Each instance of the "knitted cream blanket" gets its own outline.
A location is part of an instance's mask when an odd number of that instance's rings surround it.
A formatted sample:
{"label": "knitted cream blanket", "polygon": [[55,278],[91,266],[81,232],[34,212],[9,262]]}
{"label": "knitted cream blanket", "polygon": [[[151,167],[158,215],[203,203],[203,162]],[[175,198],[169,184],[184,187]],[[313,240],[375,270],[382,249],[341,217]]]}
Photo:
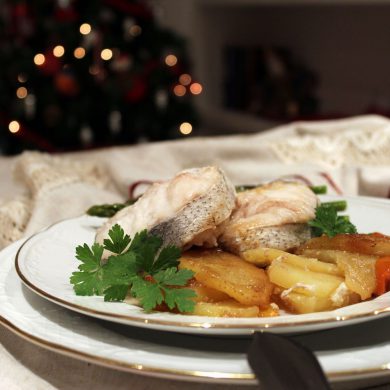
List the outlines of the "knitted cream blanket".
{"label": "knitted cream blanket", "polygon": [[[254,135],[190,139],[181,141],[138,145],[130,147],[114,148],[93,152],[59,156],[52,156],[36,152],[27,152],[17,158],[14,167],[14,176],[24,190],[8,199],[0,202],[0,248],[20,238],[62,219],[82,214],[90,205],[121,201],[126,198],[128,185],[134,181],[142,179],[160,180],[169,178],[178,171],[190,167],[214,164],[221,166],[236,184],[258,183],[280,177],[302,179],[315,185],[327,184],[331,193],[358,194],[388,197],[390,185],[390,121],[378,116],[365,116],[345,120],[316,122],[299,122]],[[5,181],[0,188],[7,186]]]}

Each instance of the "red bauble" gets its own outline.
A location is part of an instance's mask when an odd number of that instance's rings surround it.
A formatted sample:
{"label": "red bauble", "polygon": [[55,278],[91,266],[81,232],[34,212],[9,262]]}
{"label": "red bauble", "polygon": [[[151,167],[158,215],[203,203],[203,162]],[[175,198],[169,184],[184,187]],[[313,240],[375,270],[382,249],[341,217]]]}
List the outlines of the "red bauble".
{"label": "red bauble", "polygon": [[66,96],[72,97],[77,95],[79,93],[80,89],[79,85],[73,74],[70,72],[62,71],[55,77],[54,82],[56,89],[62,94]]}
{"label": "red bauble", "polygon": [[140,78],[134,78],[131,85],[130,89],[125,93],[125,100],[128,102],[132,103],[136,103],[140,101],[146,96],[147,90],[147,85],[146,81],[142,78],[138,77]]}
{"label": "red bauble", "polygon": [[55,19],[61,22],[76,22],[79,18],[79,16],[77,12],[71,7],[66,7],[68,8],[57,8],[55,12]]}
{"label": "red bauble", "polygon": [[44,53],[45,57],[45,62],[41,65],[39,67],[40,70],[46,75],[50,76],[56,74],[61,68],[62,64],[59,58],[55,57],[52,52],[53,51],[48,51]]}

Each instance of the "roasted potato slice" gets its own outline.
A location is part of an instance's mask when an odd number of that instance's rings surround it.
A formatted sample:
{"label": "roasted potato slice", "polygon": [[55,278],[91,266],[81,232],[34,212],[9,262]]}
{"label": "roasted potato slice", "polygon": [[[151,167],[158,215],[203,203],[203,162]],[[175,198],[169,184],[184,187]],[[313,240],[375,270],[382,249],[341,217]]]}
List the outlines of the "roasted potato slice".
{"label": "roasted potato slice", "polygon": [[197,302],[193,314],[195,315],[215,317],[258,317],[260,312],[259,307],[257,306],[250,306],[244,305],[232,299],[230,300],[212,303],[208,302]]}
{"label": "roasted potato slice", "polygon": [[270,281],[278,286],[287,289],[293,288],[294,292],[298,292],[310,296],[329,297],[338,287],[344,280],[344,278],[339,276],[320,272],[315,272],[311,271],[307,268],[291,264],[284,258],[280,257],[271,264],[267,271]]}
{"label": "roasted potato slice", "polygon": [[282,259],[292,266],[298,267],[309,271],[326,274],[339,276],[343,276],[343,272],[339,268],[337,265],[324,262],[320,261],[315,258],[310,258],[288,254],[286,257],[282,257]]}
{"label": "roasted potato slice", "polygon": [[245,260],[253,264],[260,266],[270,265],[276,259],[280,258],[292,265],[312,271],[342,276],[343,274],[337,266],[320,261],[316,258],[306,256],[306,257],[294,255],[288,252],[270,248],[258,248],[241,253],[241,257]]}
{"label": "roasted potato slice", "polygon": [[246,261],[256,265],[260,267],[265,267],[271,264],[273,260],[281,256],[286,255],[287,252],[281,250],[270,248],[261,247],[254,249],[250,249],[240,253],[240,257]]}
{"label": "roasted potato slice", "polygon": [[341,270],[345,273],[345,283],[350,290],[360,295],[361,299],[364,300],[371,297],[376,287],[376,277],[375,268],[376,258],[369,256],[362,255],[351,253],[345,253],[344,255],[339,257],[337,261],[337,264]]}
{"label": "roasted potato slice", "polygon": [[310,240],[300,247],[298,248],[297,253],[301,253],[307,249],[317,249],[338,250],[380,257],[390,255],[390,236],[387,236],[379,234],[340,234],[331,238],[325,235],[320,237],[314,238]]}
{"label": "roasted potato slice", "polygon": [[236,256],[223,251],[211,250],[209,251],[191,251],[183,253],[179,266],[180,269],[190,269],[195,273],[194,278],[206,286],[223,292],[245,305],[255,305],[264,308],[268,307],[273,288],[264,270],[260,269]]}
{"label": "roasted potato slice", "polygon": [[300,252],[304,255],[316,256],[318,259],[336,264],[345,277],[345,283],[350,290],[360,295],[362,300],[370,298],[375,290],[376,284],[375,264],[378,257],[356,253],[352,253],[344,251],[323,249],[305,249]]}
{"label": "roasted potato slice", "polygon": [[310,296],[302,294],[295,292],[291,292],[283,296],[282,294],[281,299],[285,305],[288,310],[294,313],[301,314],[323,311],[329,310],[333,309],[333,307],[331,299],[327,297]]}
{"label": "roasted potato slice", "polygon": [[308,249],[300,248],[295,252],[299,255],[306,257],[315,258],[321,261],[334,264],[337,264],[337,259],[341,253],[348,253],[344,251],[335,250],[321,249]]}
{"label": "roasted potato slice", "polygon": [[195,279],[192,279],[187,287],[195,291],[197,295],[194,299],[196,302],[208,302],[212,303],[215,302],[226,301],[230,299],[229,295],[223,292],[206,286]]}
{"label": "roasted potato slice", "polygon": [[349,289],[345,283],[341,283],[337,289],[328,297],[321,297],[313,295],[312,296],[289,290],[285,290],[280,294],[280,298],[286,308],[290,311],[300,314],[329,310],[353,304],[360,301],[360,296]]}

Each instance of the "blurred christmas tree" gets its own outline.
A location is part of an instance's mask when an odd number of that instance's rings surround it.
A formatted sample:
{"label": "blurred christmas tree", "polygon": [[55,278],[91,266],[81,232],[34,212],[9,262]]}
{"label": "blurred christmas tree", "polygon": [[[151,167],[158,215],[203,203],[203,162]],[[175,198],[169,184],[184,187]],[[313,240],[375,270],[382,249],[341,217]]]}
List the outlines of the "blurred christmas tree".
{"label": "blurred christmas tree", "polygon": [[129,0],[7,0],[1,5],[0,18],[0,126],[0,147],[7,153],[15,153],[27,147],[37,148],[51,151],[136,142],[143,139],[155,140],[172,138],[189,133],[196,122],[196,115],[190,97],[201,92],[201,85],[193,81],[188,70],[189,66],[184,41],[173,33],[159,27],[152,9],[145,2]]}

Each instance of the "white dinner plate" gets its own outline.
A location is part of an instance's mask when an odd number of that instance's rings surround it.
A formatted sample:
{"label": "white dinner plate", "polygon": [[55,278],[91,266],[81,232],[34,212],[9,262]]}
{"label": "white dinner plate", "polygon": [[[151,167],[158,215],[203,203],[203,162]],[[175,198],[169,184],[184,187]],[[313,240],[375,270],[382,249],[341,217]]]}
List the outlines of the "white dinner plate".
{"label": "white dinner plate", "polygon": [[[68,356],[125,371],[166,378],[234,384],[254,384],[256,380],[246,360],[246,352],[250,339],[243,337],[236,338],[210,337],[162,332],[138,328],[95,319],[64,308],[38,296],[23,285],[17,275],[14,266],[14,259],[19,243],[15,243],[0,253],[0,323],[20,336],[40,346]],[[390,317],[382,317],[370,322],[295,337],[295,339],[313,350],[329,380],[335,382],[359,380],[359,384],[383,381],[390,373],[390,338],[388,330],[390,326]]]}
{"label": "white dinner plate", "polygon": [[[80,263],[75,257],[75,246],[85,243],[93,244],[96,228],[103,222],[101,218],[83,216],[78,218],[63,221],[32,237],[22,246],[16,258],[16,269],[23,282],[36,293],[49,300],[75,311],[95,317],[129,325],[154,329],[186,333],[229,335],[250,334],[257,330],[268,330],[280,333],[305,332],[335,327],[374,319],[377,316],[387,314],[390,310],[390,292],[375,299],[331,311],[317,313],[294,315],[285,313],[277,317],[249,318],[226,318],[206,317],[159,312],[146,313],[139,307],[125,303],[104,302],[103,297],[90,297],[76,296],[68,279]],[[344,197],[348,202],[348,213],[360,232],[369,232],[378,231],[390,235],[390,202],[371,198]],[[324,199],[337,199],[331,196]]]}

